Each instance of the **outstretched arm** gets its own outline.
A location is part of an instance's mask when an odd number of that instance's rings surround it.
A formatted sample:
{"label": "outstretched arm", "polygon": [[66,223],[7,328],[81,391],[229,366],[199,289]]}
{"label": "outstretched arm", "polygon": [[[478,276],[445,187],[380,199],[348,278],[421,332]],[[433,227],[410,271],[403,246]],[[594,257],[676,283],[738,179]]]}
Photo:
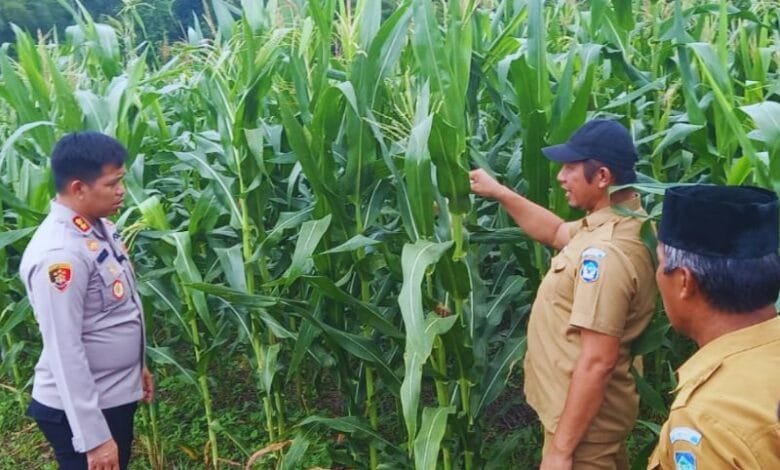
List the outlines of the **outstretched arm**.
{"label": "outstretched arm", "polygon": [[471,189],[476,195],[497,200],[522,230],[534,239],[552,248],[561,249],[570,241],[570,227],[564,220],[549,210],[516,193],[509,188],[501,184],[482,169],[470,171]]}

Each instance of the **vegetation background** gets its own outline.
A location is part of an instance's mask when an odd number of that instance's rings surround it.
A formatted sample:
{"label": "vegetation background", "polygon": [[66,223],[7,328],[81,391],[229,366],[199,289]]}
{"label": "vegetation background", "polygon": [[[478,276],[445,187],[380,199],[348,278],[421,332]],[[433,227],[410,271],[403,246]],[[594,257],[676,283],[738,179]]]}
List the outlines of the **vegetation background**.
{"label": "vegetation background", "polygon": [[[204,2],[196,0],[85,0],[81,3],[95,19],[108,21],[119,16],[130,14],[137,15],[141,20],[145,33],[144,38],[154,43],[171,42],[180,40],[186,36],[186,28],[203,15]],[[61,36],[65,28],[73,23],[72,16],[59,0],[39,0],[35,1],[17,0],[3,0],[0,4],[0,43],[14,42],[14,34],[11,23],[34,34],[38,31],[49,33],[55,28]],[[75,6],[75,2],[68,2]]]}
{"label": "vegetation background", "polygon": [[[663,188],[669,183],[754,184],[780,191],[780,8],[776,1],[532,0],[208,0],[40,1],[1,0],[0,9],[0,235],[0,468],[55,468],[52,456],[33,423],[24,414],[41,339],[18,274],[19,257],[54,194],[47,157],[62,134],[87,128],[113,134],[129,148],[127,205],[116,219],[132,252],[145,306],[150,362],[158,381],[158,400],[138,413],[135,468],[532,468],[540,460],[540,425],[522,397],[522,369],[527,313],[551,253],[522,234],[497,204],[470,196],[467,169],[483,166],[513,188],[566,217],[574,218],[554,180],[556,169],[539,152],[543,146],[561,142],[590,117],[617,118],[631,130],[641,154],[639,189],[652,219],[659,215]],[[632,351],[644,357],[643,373],[636,373],[641,402],[640,418],[628,441],[633,468],[644,468],[675,387],[674,369],[694,350],[671,330],[659,305],[654,321]],[[654,247],[650,221],[645,232],[648,248]]]}

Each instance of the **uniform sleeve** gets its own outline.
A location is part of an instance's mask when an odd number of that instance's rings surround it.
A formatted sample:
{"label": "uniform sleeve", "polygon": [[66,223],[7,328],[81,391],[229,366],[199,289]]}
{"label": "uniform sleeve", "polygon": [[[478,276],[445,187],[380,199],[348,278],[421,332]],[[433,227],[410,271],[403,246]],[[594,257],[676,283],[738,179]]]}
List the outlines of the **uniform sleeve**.
{"label": "uniform sleeve", "polygon": [[669,418],[663,427],[659,436],[659,442],[649,462],[648,469],[685,469],[690,470],[716,468],[763,468],[762,464],[758,461],[748,445],[733,431],[725,424],[708,414],[696,412],[687,408],[680,408],[671,411]]}
{"label": "uniform sleeve", "polygon": [[29,283],[31,300],[41,331],[45,356],[54,376],[67,418],[73,433],[73,446],[77,452],[86,452],[111,439],[110,430],[99,406],[96,385],[89,366],[81,338],[85,297],[90,273],[87,264],[77,255],[58,250],[47,254],[30,275]]}
{"label": "uniform sleeve", "polygon": [[570,320],[571,325],[618,337],[623,335],[630,304],[634,291],[634,276],[628,260],[622,253],[610,246],[592,246],[587,248],[580,254],[575,278],[574,295]]}

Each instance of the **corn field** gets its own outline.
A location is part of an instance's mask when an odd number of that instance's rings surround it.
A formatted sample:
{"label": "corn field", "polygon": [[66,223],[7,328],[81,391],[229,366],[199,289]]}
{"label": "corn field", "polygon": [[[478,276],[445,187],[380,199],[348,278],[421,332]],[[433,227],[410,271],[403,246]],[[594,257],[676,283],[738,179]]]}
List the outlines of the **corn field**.
{"label": "corn field", "polygon": [[[129,150],[126,205],[117,218],[138,273],[148,329],[148,362],[157,377],[161,398],[138,414],[136,468],[225,468],[248,463],[258,468],[533,468],[540,456],[539,424],[531,417],[506,430],[500,419],[524,406],[521,381],[527,314],[552,253],[520,232],[497,203],[470,195],[468,169],[483,167],[522,194],[570,219],[581,215],[570,209],[540,148],[565,141],[587,118],[617,118],[631,130],[639,150],[640,192],[651,216],[658,216],[664,183],[756,184],[780,192],[780,7],[775,1],[531,0],[208,0],[207,14],[182,43],[149,44],[139,37],[132,14],[103,23],[77,8],[66,34],[32,34],[16,29],[16,40],[0,50],[0,397],[14,402],[14,412],[21,416],[29,396],[32,367],[42,345],[18,272],[19,257],[55,194],[48,161],[55,141],[68,131],[93,130],[116,136]],[[690,343],[675,335],[660,310],[633,350],[646,364],[637,381],[642,401],[640,419],[628,444],[633,466],[644,468],[671,398],[675,368],[691,353]],[[185,411],[200,418],[179,424],[200,429],[198,442],[173,442],[166,434],[166,420]],[[166,385],[188,393],[191,409],[164,413]],[[254,433],[239,433],[224,416],[250,408]],[[251,391],[238,402],[221,399],[236,387]]]}

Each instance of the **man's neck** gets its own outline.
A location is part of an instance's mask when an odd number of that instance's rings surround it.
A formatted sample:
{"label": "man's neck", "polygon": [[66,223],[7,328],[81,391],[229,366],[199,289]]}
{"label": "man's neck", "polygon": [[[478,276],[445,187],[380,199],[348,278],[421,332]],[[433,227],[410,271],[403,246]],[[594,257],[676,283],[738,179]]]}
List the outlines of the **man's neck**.
{"label": "man's neck", "polygon": [[599,200],[589,212],[591,213],[610,206],[624,203],[635,197],[636,195],[632,188],[625,188],[611,193],[605,192],[604,196]]}
{"label": "man's neck", "polygon": [[67,207],[81,216],[87,220],[90,224],[95,225],[98,219],[84,210],[84,209],[77,199],[69,196],[61,194],[57,196],[56,201],[63,206]]}
{"label": "man's neck", "polygon": [[625,188],[613,192],[610,196],[610,204],[622,204],[632,199],[638,195],[632,188]]}
{"label": "man's neck", "polygon": [[695,332],[691,332],[691,338],[697,343],[700,348],[712,341],[722,336],[732,332],[758,324],[776,317],[777,315],[774,305],[770,304],[762,308],[749,312],[732,313],[713,309],[711,307],[707,308],[708,314],[700,315],[700,324]]}

